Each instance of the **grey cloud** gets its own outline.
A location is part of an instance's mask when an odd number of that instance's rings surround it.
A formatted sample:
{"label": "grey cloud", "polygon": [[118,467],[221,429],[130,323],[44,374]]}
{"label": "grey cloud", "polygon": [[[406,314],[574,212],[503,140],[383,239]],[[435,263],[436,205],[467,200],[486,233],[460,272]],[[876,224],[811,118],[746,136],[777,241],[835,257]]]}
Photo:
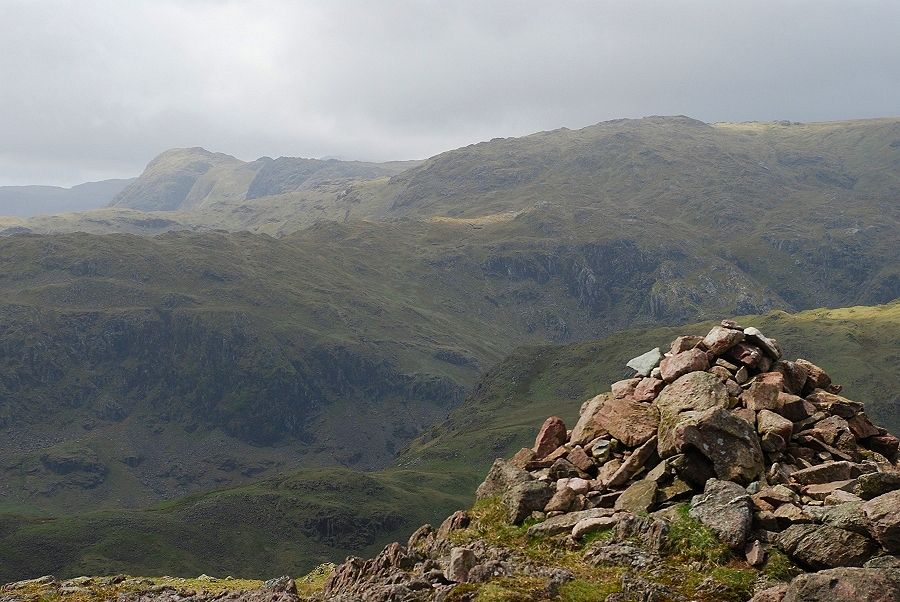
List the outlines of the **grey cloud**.
{"label": "grey cloud", "polygon": [[93,178],[135,175],[154,154],[173,146],[201,146],[251,159],[261,155],[330,156],[378,160],[423,157],[470,142],[564,126],[579,127],[607,119],[655,114],[687,114],[706,121],[787,119],[805,121],[896,115],[900,86],[900,5],[892,0],[849,3],[829,0],[779,1],[542,1],[350,0],[308,1],[118,0],[3,0],[0,13],[0,184],[71,184]]}

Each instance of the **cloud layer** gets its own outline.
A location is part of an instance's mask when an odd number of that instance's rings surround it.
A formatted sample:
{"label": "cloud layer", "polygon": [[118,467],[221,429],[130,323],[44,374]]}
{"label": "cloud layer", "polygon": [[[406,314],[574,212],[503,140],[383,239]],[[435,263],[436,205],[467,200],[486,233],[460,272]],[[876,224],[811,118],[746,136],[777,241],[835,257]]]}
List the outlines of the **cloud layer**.
{"label": "cloud layer", "polygon": [[670,1],[423,0],[233,1],[202,0],[3,0],[0,13],[0,184],[71,184],[97,178],[135,175],[158,151],[177,146],[202,146],[248,159],[263,155],[330,156],[376,160],[419,158],[476,141],[560,127],[579,127],[607,119],[655,114],[685,114],[708,121],[785,119],[807,121],[897,115],[900,95],[900,3],[893,1]]}

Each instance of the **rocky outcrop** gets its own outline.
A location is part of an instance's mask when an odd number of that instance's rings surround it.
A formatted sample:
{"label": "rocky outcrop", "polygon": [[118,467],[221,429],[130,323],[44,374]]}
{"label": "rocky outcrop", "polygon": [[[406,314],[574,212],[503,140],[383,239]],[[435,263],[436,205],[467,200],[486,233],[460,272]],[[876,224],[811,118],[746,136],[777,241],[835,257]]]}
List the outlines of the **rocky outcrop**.
{"label": "rocky outcrop", "polygon": [[[894,438],[867,418],[861,404],[843,396],[825,370],[806,360],[784,360],[780,344],[754,328],[744,328],[727,319],[703,337],[680,336],[663,355],[652,349],[627,363],[636,373],[584,403],[577,424],[568,434],[561,419],[551,416],[541,428],[533,448],[520,450],[510,462],[497,459],[477,493],[479,500],[500,499],[510,524],[532,521],[525,534],[534,539],[552,538],[569,549],[599,530],[610,534],[584,553],[584,562],[598,566],[617,563],[640,571],[659,564],[659,555],[666,553],[671,521],[677,520],[676,504],[689,504],[689,516],[706,527],[750,566],[761,567],[775,547],[808,573],[758,594],[756,601],[896,600],[894,579],[900,551],[900,475]],[[458,584],[537,571],[523,558],[511,558],[480,539],[463,546],[453,545],[452,529],[444,529],[440,537],[421,535],[408,548],[390,547],[371,561],[349,560],[334,573],[325,593],[339,600],[443,600]],[[669,588],[626,572],[616,601],[633,594],[643,599],[678,598]]]}

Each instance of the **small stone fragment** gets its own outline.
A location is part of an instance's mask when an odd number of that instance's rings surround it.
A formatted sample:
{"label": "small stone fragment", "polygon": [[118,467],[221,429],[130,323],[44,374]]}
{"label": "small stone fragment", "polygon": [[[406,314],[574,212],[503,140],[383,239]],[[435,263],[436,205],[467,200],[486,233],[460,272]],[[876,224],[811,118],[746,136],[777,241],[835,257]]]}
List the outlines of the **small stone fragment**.
{"label": "small stone fragment", "polygon": [[643,377],[649,376],[654,368],[657,367],[663,356],[660,349],[658,347],[628,361],[626,366],[632,369]]}

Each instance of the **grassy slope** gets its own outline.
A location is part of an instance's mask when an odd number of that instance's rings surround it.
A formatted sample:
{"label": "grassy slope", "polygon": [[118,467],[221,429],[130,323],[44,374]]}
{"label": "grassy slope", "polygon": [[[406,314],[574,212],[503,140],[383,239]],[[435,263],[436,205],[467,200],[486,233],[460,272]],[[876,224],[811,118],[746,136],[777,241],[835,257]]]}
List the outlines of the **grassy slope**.
{"label": "grassy slope", "polygon": [[[392,538],[403,540],[420,522],[437,522],[454,508],[468,507],[475,487],[491,460],[529,444],[544,417],[555,413],[573,422],[581,402],[628,373],[622,364],[643,349],[666,343],[679,333],[705,333],[710,324],[619,333],[600,341],[570,345],[520,348],[488,373],[465,403],[402,454],[397,467],[369,475],[334,469],[301,472],[265,479],[253,485],[187,498],[148,511],[107,511],[65,518],[26,520],[9,516],[0,521],[0,539],[8,555],[5,572],[0,572],[0,581],[47,572],[69,575],[123,571],[135,574],[233,574],[243,576],[264,576],[280,573],[298,574],[323,561],[340,559],[344,554],[370,551]],[[779,339],[790,357],[803,356],[826,367],[848,396],[867,402],[877,420],[897,431],[900,333],[900,302],[885,306],[806,311],[795,315],[780,313],[740,319]]]}

